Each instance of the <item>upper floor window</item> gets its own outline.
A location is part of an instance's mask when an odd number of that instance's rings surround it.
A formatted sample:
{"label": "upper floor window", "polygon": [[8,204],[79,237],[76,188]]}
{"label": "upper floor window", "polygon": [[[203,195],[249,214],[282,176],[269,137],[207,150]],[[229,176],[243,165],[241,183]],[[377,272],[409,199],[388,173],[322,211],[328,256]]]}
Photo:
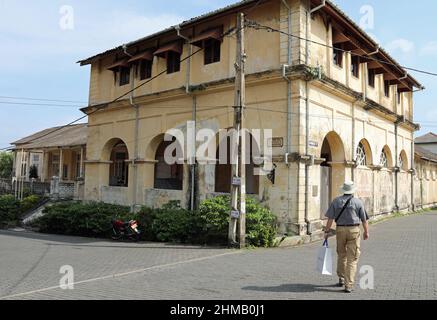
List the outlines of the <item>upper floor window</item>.
{"label": "upper floor window", "polygon": [[401,104],[402,92],[399,92],[398,90],[397,95],[397,103],[400,104]]}
{"label": "upper floor window", "polygon": [[122,86],[129,84],[130,80],[130,67],[121,67],[120,70],[120,74],[119,85]]}
{"label": "upper floor window", "polygon": [[353,76],[357,78],[359,78],[359,72],[360,60],[358,56],[352,56],[351,67],[351,71]]}
{"label": "upper floor window", "polygon": [[167,74],[175,73],[180,71],[181,55],[180,53],[173,51],[169,51],[167,54]]}
{"label": "upper floor window", "polygon": [[368,85],[373,88],[375,88],[375,82],[376,74],[374,69],[368,69]]}
{"label": "upper floor window", "polygon": [[333,58],[334,64],[340,67],[343,67],[343,59],[344,53],[342,50],[341,45],[337,44],[335,44],[333,48]]}
{"label": "upper floor window", "polygon": [[389,80],[384,80],[384,94],[388,99],[390,96],[390,84]]}
{"label": "upper floor window", "polygon": [[362,142],[360,142],[357,148],[357,152],[356,150],[357,155],[356,162],[357,166],[366,166],[367,164],[367,157],[365,148]]}
{"label": "upper floor window", "polygon": [[388,157],[385,150],[382,150],[380,157],[380,165],[384,168],[388,168]]}
{"label": "upper floor window", "polygon": [[139,67],[140,69],[140,80],[143,80],[151,78],[152,74],[152,61],[146,60],[142,60],[140,63]]}
{"label": "upper floor window", "polygon": [[221,41],[211,38],[204,41],[204,64],[206,65],[218,62],[220,61],[221,49]]}
{"label": "upper floor window", "polygon": [[204,64],[206,65],[218,62],[220,61],[223,26],[219,27],[211,28],[204,31],[192,39],[191,44],[200,48],[204,48]]}

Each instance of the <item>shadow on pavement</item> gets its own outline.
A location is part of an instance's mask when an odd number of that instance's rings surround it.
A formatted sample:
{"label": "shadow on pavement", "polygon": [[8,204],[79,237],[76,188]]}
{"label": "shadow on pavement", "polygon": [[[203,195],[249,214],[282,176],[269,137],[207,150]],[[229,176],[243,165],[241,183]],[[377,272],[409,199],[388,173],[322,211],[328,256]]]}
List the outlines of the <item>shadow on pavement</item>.
{"label": "shadow on pavement", "polygon": [[197,249],[202,250],[211,249],[227,249],[226,247],[214,246],[201,246],[166,243],[144,242],[135,243],[133,242],[123,241],[117,242],[106,239],[102,239],[79,237],[47,234],[25,231],[0,230],[0,235],[34,240],[49,241],[46,245],[55,246],[68,246],[90,248],[107,248],[114,249],[112,248],[129,249],[180,249],[193,250]]}
{"label": "shadow on pavement", "polygon": [[304,284],[283,284],[283,285],[271,287],[251,286],[243,287],[242,290],[257,291],[265,292],[286,293],[304,293],[323,292],[327,292],[334,293],[341,292],[341,288],[336,287],[336,285],[330,285],[326,286],[322,285]]}

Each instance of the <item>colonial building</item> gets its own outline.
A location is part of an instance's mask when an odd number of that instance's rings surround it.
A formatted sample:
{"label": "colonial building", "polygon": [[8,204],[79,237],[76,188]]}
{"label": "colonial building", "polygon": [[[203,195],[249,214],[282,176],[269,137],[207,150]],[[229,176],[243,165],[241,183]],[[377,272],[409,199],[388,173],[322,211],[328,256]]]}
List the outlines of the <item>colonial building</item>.
{"label": "colonial building", "polygon": [[415,206],[418,208],[431,208],[437,206],[437,135],[433,133],[429,133],[415,139],[415,165],[416,169],[415,184]]}
{"label": "colonial building", "polygon": [[423,87],[370,37],[330,1],[314,0],[247,0],[184,22],[179,25],[82,60],[79,64],[91,67],[89,105],[82,111],[89,115],[85,187],[85,199],[136,206],[159,206],[171,200],[178,200],[185,207],[195,205],[203,199],[229,191],[231,176],[230,165],[168,165],[164,160],[164,152],[169,142],[164,142],[164,135],[169,129],[178,128],[187,131],[187,121],[196,121],[196,129],[209,128],[216,130],[233,127],[233,118],[236,41],[231,31],[235,29],[237,13],[244,12],[250,24],[244,29],[247,60],[245,128],[273,129],[273,160],[276,166],[275,177],[254,175],[255,164],[248,165],[247,190],[278,215],[281,232],[303,235],[319,230],[329,201],[338,195],[340,187],[345,180],[354,180],[371,216],[412,208],[414,196],[414,132],[419,128],[413,118],[413,92]]}

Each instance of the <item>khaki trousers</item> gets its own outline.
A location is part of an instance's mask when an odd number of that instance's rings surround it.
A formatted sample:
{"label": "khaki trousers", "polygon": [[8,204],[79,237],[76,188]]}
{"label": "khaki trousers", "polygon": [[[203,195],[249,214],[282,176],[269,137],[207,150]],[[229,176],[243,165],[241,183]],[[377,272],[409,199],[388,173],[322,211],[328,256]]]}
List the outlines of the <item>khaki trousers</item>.
{"label": "khaki trousers", "polygon": [[357,270],[358,261],[361,253],[360,249],[361,237],[361,230],[359,226],[353,227],[342,227],[338,226],[336,231],[337,243],[338,264],[337,269],[337,273],[340,279],[343,279],[345,283],[345,288],[352,289],[355,283],[355,279]]}

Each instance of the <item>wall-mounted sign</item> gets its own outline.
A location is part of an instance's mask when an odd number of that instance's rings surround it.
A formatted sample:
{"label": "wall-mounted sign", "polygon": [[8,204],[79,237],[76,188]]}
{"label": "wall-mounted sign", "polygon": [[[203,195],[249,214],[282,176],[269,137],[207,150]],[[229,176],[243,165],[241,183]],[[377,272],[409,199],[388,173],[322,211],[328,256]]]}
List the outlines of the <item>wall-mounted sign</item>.
{"label": "wall-mounted sign", "polygon": [[238,219],[240,216],[240,212],[238,211],[231,211],[231,218],[234,219]]}
{"label": "wall-mounted sign", "polygon": [[232,181],[232,185],[235,186],[241,186],[241,178],[239,177],[233,177]]}
{"label": "wall-mounted sign", "polygon": [[273,137],[268,139],[268,143],[269,147],[280,148],[284,146],[284,138],[282,137]]}
{"label": "wall-mounted sign", "polygon": [[318,148],[319,147],[319,143],[316,141],[310,140],[309,142],[309,146],[314,148]]}

